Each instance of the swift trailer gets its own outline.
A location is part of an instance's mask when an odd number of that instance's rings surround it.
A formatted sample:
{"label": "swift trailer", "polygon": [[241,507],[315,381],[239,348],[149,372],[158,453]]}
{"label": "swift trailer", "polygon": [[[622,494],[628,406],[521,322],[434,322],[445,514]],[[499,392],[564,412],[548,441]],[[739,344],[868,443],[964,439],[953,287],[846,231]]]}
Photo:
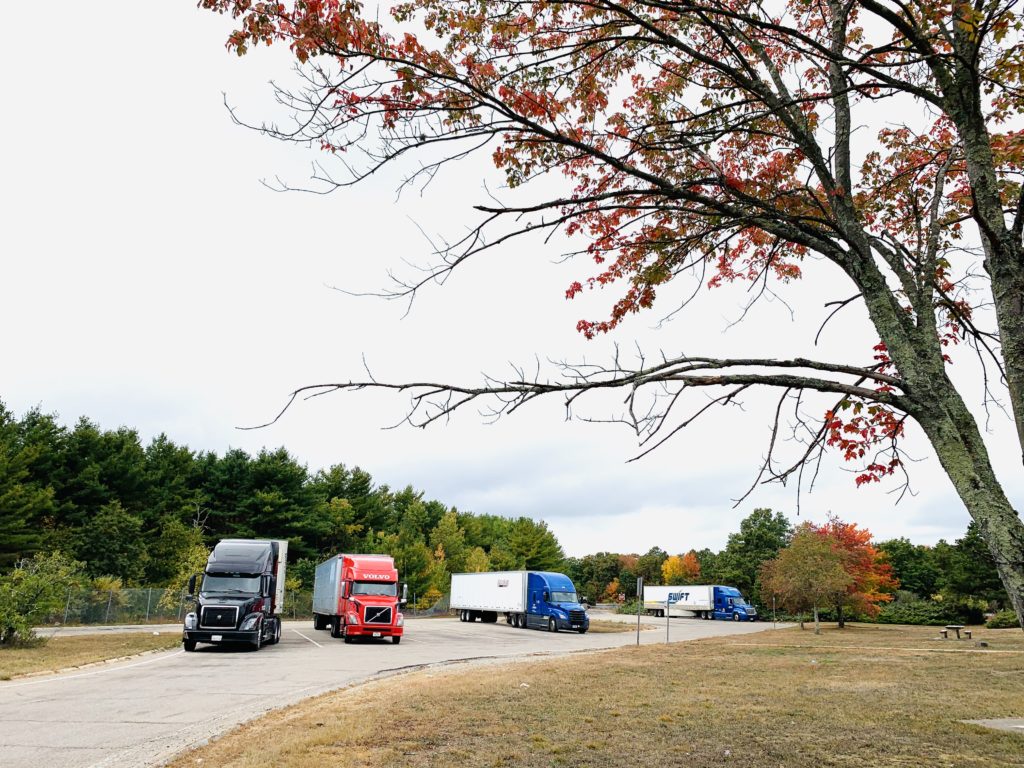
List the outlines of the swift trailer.
{"label": "swift trailer", "polygon": [[400,644],[404,630],[404,616],[399,610],[406,605],[406,585],[398,583],[398,574],[391,557],[383,555],[339,554],[318,565],[315,571],[313,594],[313,625],[316,631],[330,627],[332,637],[343,638],[347,644],[359,637],[380,638],[390,637],[393,644]]}
{"label": "swift trailer", "polygon": [[733,587],[713,585],[657,586],[645,585],[643,591],[644,608],[647,613],[664,617],[667,610],[669,616],[695,616],[702,619],[715,619],[739,621],[756,621],[758,617],[755,607],[745,601],[740,591]]}
{"label": "swift trailer", "polygon": [[247,643],[259,650],[263,644],[277,644],[281,636],[281,612],[284,596],[288,541],[230,539],[219,541],[210,555],[196,595],[198,573],[190,577],[187,593],[194,598],[195,608],[184,617],[183,646],[185,651],[195,651],[198,643]]}
{"label": "swift trailer", "polygon": [[526,571],[497,572],[452,574],[450,608],[458,610],[460,620],[466,622],[482,621],[492,623],[497,621],[499,615],[504,615],[506,623],[518,628],[545,629],[549,631],[569,630],[584,633],[589,629],[589,617],[579,599],[572,581],[561,573]]}

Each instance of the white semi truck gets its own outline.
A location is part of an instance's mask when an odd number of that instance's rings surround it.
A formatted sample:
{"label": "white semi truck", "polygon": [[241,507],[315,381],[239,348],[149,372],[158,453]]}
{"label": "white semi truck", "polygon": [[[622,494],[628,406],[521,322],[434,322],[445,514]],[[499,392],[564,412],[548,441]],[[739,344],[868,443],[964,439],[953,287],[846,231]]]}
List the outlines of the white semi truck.
{"label": "white semi truck", "polygon": [[667,611],[669,616],[690,617],[739,621],[757,621],[757,610],[745,600],[739,590],[733,587],[714,585],[679,585],[659,586],[645,585],[643,592],[644,609],[649,614],[665,616]]}
{"label": "white semi truck", "polygon": [[564,574],[549,572],[525,571],[491,572],[452,574],[450,608],[458,611],[460,621],[496,622],[502,614],[507,623],[519,628],[546,629],[550,631],[568,630],[584,633],[589,629],[589,617],[579,599],[572,581]]}

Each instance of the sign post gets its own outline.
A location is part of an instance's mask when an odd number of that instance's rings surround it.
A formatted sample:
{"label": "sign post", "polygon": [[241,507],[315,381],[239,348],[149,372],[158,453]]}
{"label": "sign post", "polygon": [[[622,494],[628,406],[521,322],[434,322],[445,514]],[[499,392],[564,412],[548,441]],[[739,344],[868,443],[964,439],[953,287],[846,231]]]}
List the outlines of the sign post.
{"label": "sign post", "polygon": [[637,596],[637,647],[640,643],[640,633],[641,627],[640,623],[641,619],[641,613],[643,606],[643,576],[637,578],[637,588],[636,592]]}

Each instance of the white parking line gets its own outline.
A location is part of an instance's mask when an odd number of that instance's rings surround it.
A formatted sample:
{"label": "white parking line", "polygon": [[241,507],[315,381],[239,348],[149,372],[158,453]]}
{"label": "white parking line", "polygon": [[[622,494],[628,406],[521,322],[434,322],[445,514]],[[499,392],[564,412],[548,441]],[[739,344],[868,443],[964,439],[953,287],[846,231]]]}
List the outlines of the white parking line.
{"label": "white parking line", "polygon": [[297,630],[293,629],[291,631],[318,647],[323,647],[321,644],[313,640]]}

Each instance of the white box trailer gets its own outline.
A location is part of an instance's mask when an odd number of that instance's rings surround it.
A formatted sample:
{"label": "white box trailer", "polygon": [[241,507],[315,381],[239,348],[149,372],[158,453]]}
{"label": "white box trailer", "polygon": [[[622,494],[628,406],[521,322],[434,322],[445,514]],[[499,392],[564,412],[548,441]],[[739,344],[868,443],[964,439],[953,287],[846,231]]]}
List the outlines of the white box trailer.
{"label": "white box trailer", "polygon": [[669,616],[697,616],[704,619],[715,619],[739,621],[756,621],[758,617],[755,607],[747,602],[737,588],[721,585],[672,585],[668,586],[645,586],[643,599],[646,612],[665,617],[667,609]]}
{"label": "white box trailer", "polygon": [[669,616],[692,616],[713,610],[713,587],[709,585],[672,585],[662,586],[644,585],[643,594],[645,611],[664,617],[667,600]]}
{"label": "white box trailer", "polygon": [[500,613],[525,614],[527,604],[527,571],[513,571],[511,572],[489,572],[452,574],[450,605],[451,609],[462,609]]}

